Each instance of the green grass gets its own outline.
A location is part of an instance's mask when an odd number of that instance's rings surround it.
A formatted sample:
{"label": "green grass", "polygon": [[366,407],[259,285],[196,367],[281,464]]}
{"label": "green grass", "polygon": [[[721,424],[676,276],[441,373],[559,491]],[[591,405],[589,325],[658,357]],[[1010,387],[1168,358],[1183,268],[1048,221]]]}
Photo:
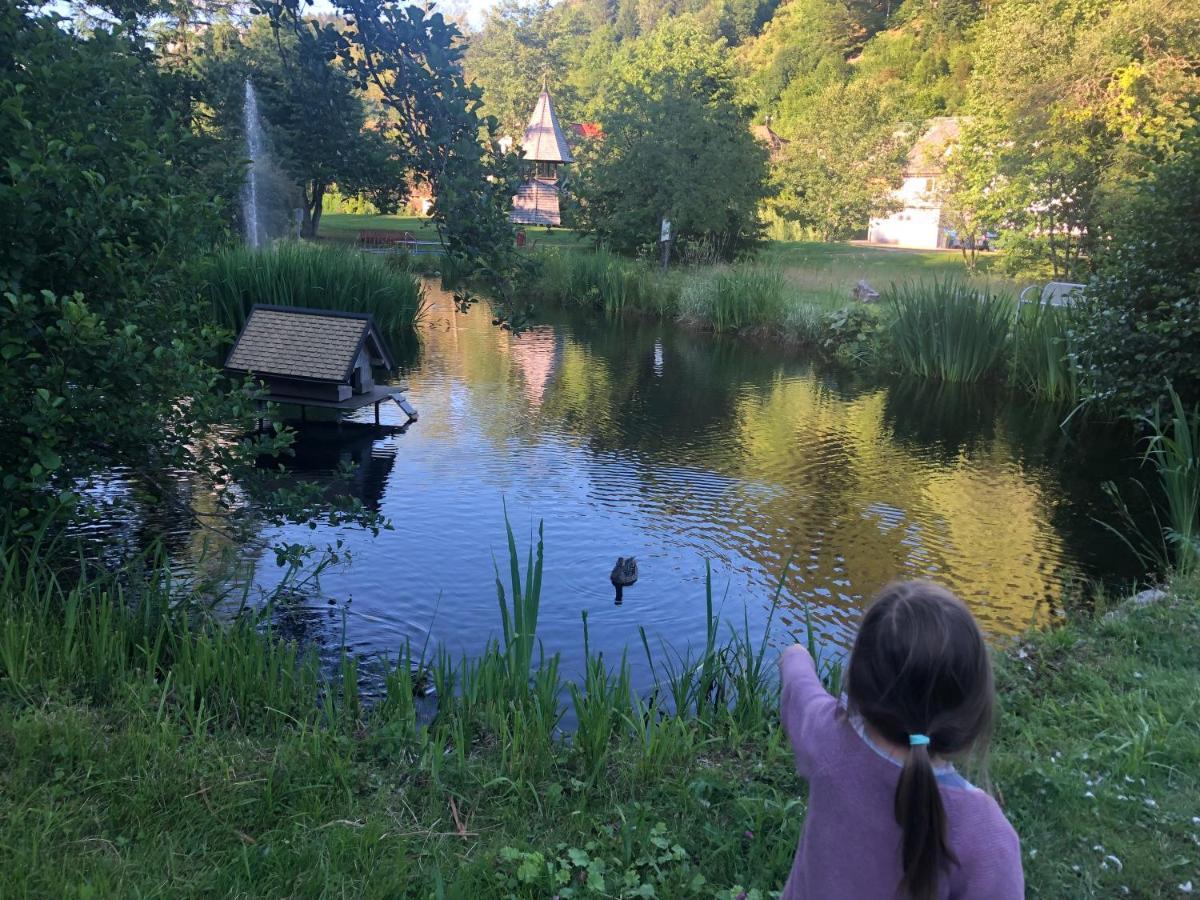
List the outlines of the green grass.
{"label": "green grass", "polygon": [[257,250],[236,246],[220,250],[203,262],[198,273],[212,307],[215,321],[237,332],[254,304],[309,307],[341,311],[370,313],[389,336],[402,335],[419,320],[424,305],[421,284],[408,272],[382,258],[337,246],[316,246],[298,243],[282,243],[271,249]]}
{"label": "green grass", "polygon": [[[480,659],[455,662],[443,653],[423,662],[403,648],[374,707],[359,701],[355,662],[346,656],[333,675],[321,674],[314,656],[274,638],[263,616],[216,619],[157,567],[69,583],[7,545],[0,546],[0,884],[4,896],[244,895],[248,896],[483,897],[614,896],[736,897],[745,889],[762,897],[783,885],[803,820],[804,793],[774,711],[778,700],[766,643],[743,626],[722,635],[709,578],[705,647],[654,657],[661,690],[642,697],[629,691],[628,665],[589,653],[585,672],[564,684],[555,659],[542,658],[535,635],[543,566],[540,542],[522,558],[510,531],[507,565],[496,569],[502,635]],[[1022,837],[1031,896],[1159,896],[1194,876],[1200,763],[1200,703],[1195,695],[1200,617],[1195,585],[1180,581],[1172,601],[1110,620],[1079,621],[1036,636],[1001,661],[1001,717],[992,766],[995,783]],[[414,686],[433,680],[441,704],[432,721],[417,714]],[[558,736],[566,694],[579,727],[570,741]]]}
{"label": "green grass", "polygon": [[943,279],[930,282],[908,282],[890,287],[882,297],[890,313],[889,327],[891,351],[900,370],[910,375],[957,383],[971,383],[992,378],[1000,371],[1009,349],[1009,334],[1015,308],[1014,300],[1007,295],[978,291],[958,279]]}
{"label": "green grass", "polygon": [[1037,304],[1026,304],[1019,307],[1012,331],[1012,344],[1010,382],[1031,395],[1054,402],[1065,403],[1075,401],[1079,396],[1079,383],[1078,374],[1071,362],[1071,347],[1069,332],[1073,312],[1069,309]]}
{"label": "green grass", "polygon": [[[384,230],[411,231],[417,240],[438,240],[437,231],[429,219],[420,216],[402,215],[374,215],[339,213],[325,213],[322,217],[319,232],[319,239],[332,242],[355,242],[360,230]],[[590,243],[570,229],[559,228],[551,229],[526,227],[527,245],[531,251],[547,247],[590,248]]]}

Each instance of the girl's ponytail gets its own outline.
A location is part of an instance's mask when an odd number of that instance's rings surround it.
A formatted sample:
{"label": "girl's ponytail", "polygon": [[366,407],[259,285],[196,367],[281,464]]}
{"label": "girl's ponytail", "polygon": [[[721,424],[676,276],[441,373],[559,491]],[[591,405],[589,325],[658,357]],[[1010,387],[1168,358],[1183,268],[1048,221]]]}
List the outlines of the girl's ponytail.
{"label": "girl's ponytail", "polygon": [[899,779],[894,802],[895,817],[902,830],[902,891],[914,900],[931,900],[936,897],[939,870],[945,861],[954,858],[946,842],[946,816],[926,740],[914,740]]}

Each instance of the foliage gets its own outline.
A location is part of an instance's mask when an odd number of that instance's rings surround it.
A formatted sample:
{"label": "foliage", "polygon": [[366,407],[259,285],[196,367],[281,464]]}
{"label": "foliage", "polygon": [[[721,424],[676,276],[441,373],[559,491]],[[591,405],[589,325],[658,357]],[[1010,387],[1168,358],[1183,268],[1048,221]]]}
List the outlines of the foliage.
{"label": "foliage", "polygon": [[272,29],[266,17],[257,17],[243,33],[233,32],[221,42],[213,41],[198,65],[207,103],[213,111],[213,120],[229,137],[242,137],[243,82],[249,77],[255,85],[264,126],[285,172],[302,188],[304,216],[301,233],[310,238],[318,233],[325,194],[336,184],[343,192],[368,195],[376,207],[394,211],[404,194],[406,161],[400,148],[385,139],[383,122],[367,125],[367,107],[353,80],[335,63],[338,32],[311,20],[292,30]]}
{"label": "foliage", "polygon": [[253,419],[253,406],[240,391],[226,393],[217,371],[206,363],[223,334],[208,323],[184,275],[185,262],[198,250],[222,238],[228,182],[213,175],[211,142],[192,133],[175,113],[173,77],[155,67],[140,43],[118,30],[81,37],[67,33],[55,18],[30,15],[9,4],[0,11],[0,55],[7,75],[0,83],[0,149],[7,163],[0,179],[0,228],[6,236],[0,254],[0,467],[6,516],[30,523],[41,518],[38,510],[64,502],[70,509],[87,479],[113,466],[130,466],[152,486],[162,487],[167,470],[222,480],[252,447],[208,439],[213,423],[244,424]]}
{"label": "foliage", "polygon": [[901,370],[910,374],[951,382],[969,383],[988,379],[998,374],[1005,360],[1014,305],[1011,297],[985,290],[980,292],[957,280],[944,279],[927,284],[910,282],[889,287],[883,296],[893,315],[890,323],[891,353]]}
{"label": "foliage", "polygon": [[370,313],[389,338],[405,340],[421,316],[424,301],[421,285],[411,274],[389,265],[378,257],[337,246],[312,246],[288,241],[266,250],[238,247],[222,249],[200,264],[197,274],[211,306],[213,320],[233,333],[241,329],[253,304],[320,308],[339,311]]}
{"label": "foliage", "polygon": [[[302,34],[306,28],[321,34],[322,46],[332,48],[359,88],[373,91],[390,114],[394,156],[405,160],[417,182],[428,186],[434,199],[429,215],[448,251],[473,270],[472,280],[484,284],[500,307],[502,320],[514,316],[512,284],[520,266],[508,213],[518,180],[517,157],[500,149],[497,119],[480,115],[480,90],[465,79],[462,62],[464,49],[460,30],[439,12],[393,0],[343,0],[338,5],[344,27],[304,18],[308,0],[263,0],[257,5],[269,16],[274,27]],[[470,295],[463,295],[463,307],[470,304]]]}
{"label": "foliage", "polygon": [[830,355],[842,363],[869,366],[875,363],[880,356],[880,346],[885,334],[879,315],[872,308],[863,304],[848,304],[826,314],[821,322],[820,346]]}
{"label": "foliage", "polygon": [[1121,0],[1103,5],[1084,0],[1045,4],[1031,0],[1009,0],[995,5],[976,30],[971,109],[987,152],[975,155],[982,172],[974,180],[991,182],[993,208],[1003,214],[1005,255],[1014,265],[1048,270],[1057,277],[1082,278],[1108,229],[1112,198],[1125,198],[1127,186],[1165,155],[1194,118],[1190,100],[1200,87],[1195,70],[1182,61],[1195,57],[1200,30],[1195,11],[1158,0]]}
{"label": "foliage", "polygon": [[1200,127],[1193,127],[1171,158],[1155,166],[1147,177],[1131,189],[1124,208],[1114,215],[1111,240],[1105,243],[1097,259],[1097,274],[1087,288],[1081,315],[1072,335],[1077,345],[1077,362],[1087,400],[1135,415],[1149,415],[1168,406],[1168,382],[1189,407],[1200,401],[1200,253],[1194,229],[1200,218]]}
{"label": "foliage", "polygon": [[893,124],[875,114],[879,107],[879,96],[864,87],[836,83],[825,87],[806,101],[804,114],[797,116],[791,130],[785,134],[790,139],[774,172],[776,195],[770,203],[778,215],[801,226],[825,241],[849,238],[864,232],[870,217],[888,214],[896,207],[891,190],[898,187],[906,146],[897,136]]}
{"label": "foliage", "polygon": [[613,62],[594,109],[605,137],[580,151],[578,171],[571,189],[579,204],[574,217],[579,227],[612,248],[625,253],[654,253],[661,219],[670,219],[675,242],[703,242],[717,258],[729,258],[754,244],[760,232],[756,208],[765,191],[765,154],[749,133],[746,111],[734,101],[732,73],[719,44],[712,44],[695,21],[684,16],[621,48]]}

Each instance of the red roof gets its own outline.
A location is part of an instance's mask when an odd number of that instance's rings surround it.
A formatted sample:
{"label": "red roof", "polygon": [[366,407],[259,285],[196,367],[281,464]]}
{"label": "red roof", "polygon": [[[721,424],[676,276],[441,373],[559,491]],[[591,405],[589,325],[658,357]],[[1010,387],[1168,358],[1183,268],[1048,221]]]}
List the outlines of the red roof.
{"label": "red roof", "polygon": [[601,126],[598,122],[582,122],[569,125],[571,130],[577,137],[585,139],[603,139],[604,135]]}

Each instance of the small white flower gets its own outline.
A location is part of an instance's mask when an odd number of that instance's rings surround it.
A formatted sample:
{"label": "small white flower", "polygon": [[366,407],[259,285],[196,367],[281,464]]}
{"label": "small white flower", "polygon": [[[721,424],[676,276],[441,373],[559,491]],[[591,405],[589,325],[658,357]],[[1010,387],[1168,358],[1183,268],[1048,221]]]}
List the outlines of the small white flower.
{"label": "small white flower", "polygon": [[1117,867],[1118,871],[1123,871],[1123,864],[1119,858],[1112,854],[1105,856],[1105,863],[1110,862]]}
{"label": "small white flower", "polygon": [[1094,799],[1095,797],[1094,793],[1093,792],[1089,790],[1083,794],[1084,797]]}
{"label": "small white flower", "polygon": [[1188,881],[1180,884],[1179,883],[1178,888],[1181,893],[1189,894],[1193,892],[1193,886],[1192,881]]}
{"label": "small white flower", "polygon": [[1037,848],[1031,848],[1028,853],[1028,854],[1031,859],[1036,857],[1038,853]]}
{"label": "small white flower", "polygon": [[1147,807],[1154,808],[1158,806],[1157,802],[1152,798],[1144,798],[1144,803]]}
{"label": "small white flower", "polygon": [[1072,866],[1072,870],[1077,873],[1080,872],[1080,866],[1076,864]]}
{"label": "small white flower", "polygon": [[1192,819],[1192,824],[1200,826],[1200,816],[1193,816]]}

